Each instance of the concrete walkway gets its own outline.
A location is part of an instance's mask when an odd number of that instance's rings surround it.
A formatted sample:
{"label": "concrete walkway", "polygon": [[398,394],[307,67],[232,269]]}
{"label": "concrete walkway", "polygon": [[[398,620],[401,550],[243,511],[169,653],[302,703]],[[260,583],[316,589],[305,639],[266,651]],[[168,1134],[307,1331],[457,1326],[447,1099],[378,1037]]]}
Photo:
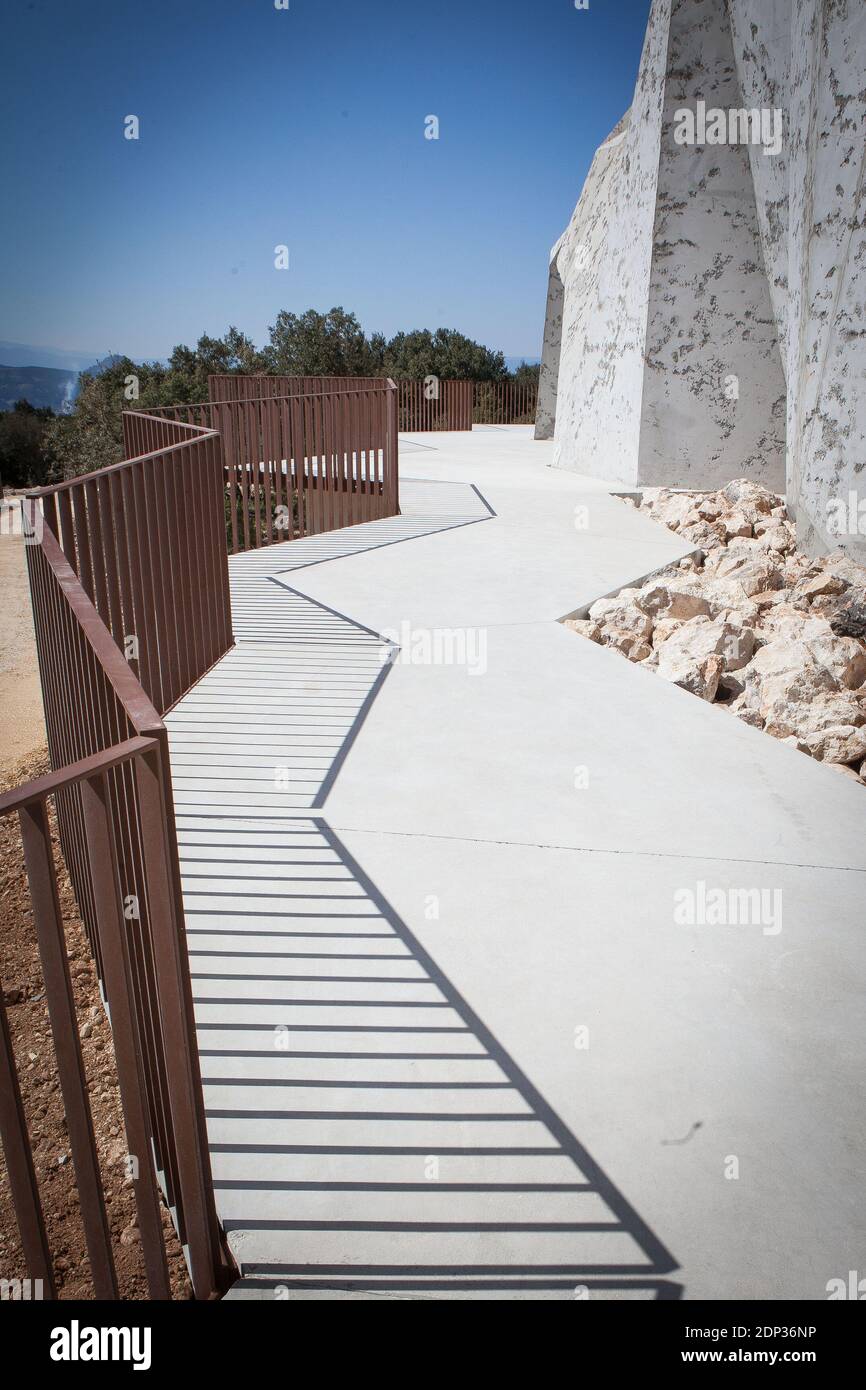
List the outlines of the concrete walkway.
{"label": "concrete walkway", "polygon": [[[864,800],[862,788],[560,626],[556,619],[679,556],[677,538],[609,496],[597,482],[553,471],[527,431],[490,429],[402,442],[402,517],[231,561],[237,646],[169,717],[195,994],[219,1210],[244,1275],[235,1297],[574,1297],[578,1285],[595,1297],[826,1298],[826,1282],[863,1266],[864,1218],[859,1194],[864,1134]],[[775,927],[676,924],[673,895],[699,886],[777,892]]]}

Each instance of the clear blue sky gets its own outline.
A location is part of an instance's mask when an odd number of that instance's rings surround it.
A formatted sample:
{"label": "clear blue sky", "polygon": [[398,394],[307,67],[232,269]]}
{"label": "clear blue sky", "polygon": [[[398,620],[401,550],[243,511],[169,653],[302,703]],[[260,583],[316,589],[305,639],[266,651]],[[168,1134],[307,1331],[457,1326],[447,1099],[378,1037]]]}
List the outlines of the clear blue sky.
{"label": "clear blue sky", "polygon": [[[269,0],[19,0],[5,11],[1,104],[6,208],[0,229],[0,338],[70,350],[164,359],[174,344],[238,325],[261,344],[278,311],[342,306],[355,311],[367,331],[452,326],[513,356],[540,354],[548,252],[570,217],[594,150],[630,103],[651,0],[591,0],[588,12],[565,0],[292,0],[286,12]],[[290,270],[274,269],[273,247],[290,246]],[[424,139],[424,119],[432,113],[440,119],[440,140]],[[123,118],[140,117],[140,140],[123,139]]]}

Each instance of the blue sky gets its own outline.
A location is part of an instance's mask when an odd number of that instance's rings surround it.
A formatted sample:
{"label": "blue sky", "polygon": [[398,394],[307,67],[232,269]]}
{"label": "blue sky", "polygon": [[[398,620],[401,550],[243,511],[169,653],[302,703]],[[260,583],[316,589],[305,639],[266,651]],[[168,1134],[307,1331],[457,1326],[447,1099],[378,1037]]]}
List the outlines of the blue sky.
{"label": "blue sky", "polygon": [[[0,338],[74,352],[164,358],[174,344],[238,325],[260,343],[279,309],[352,308],[368,331],[452,326],[513,356],[540,354],[548,252],[571,215],[594,150],[630,103],[651,0],[590,0],[589,11],[577,11],[571,0],[292,0],[285,12],[268,0],[33,0],[6,9],[4,83],[0,98],[7,205],[0,231]],[[124,116],[140,117],[140,140],[123,139]],[[274,269],[276,244],[289,246],[290,269]],[[427,115],[440,119],[439,141],[423,138]]]}

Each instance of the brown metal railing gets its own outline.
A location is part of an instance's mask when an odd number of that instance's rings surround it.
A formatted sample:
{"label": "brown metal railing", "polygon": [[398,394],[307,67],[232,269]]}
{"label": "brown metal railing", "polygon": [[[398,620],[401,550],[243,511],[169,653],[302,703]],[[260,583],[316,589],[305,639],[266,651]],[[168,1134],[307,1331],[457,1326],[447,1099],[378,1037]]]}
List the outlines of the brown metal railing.
{"label": "brown metal railing", "polygon": [[221,446],[215,432],[137,412],[123,412],[123,427],[126,462],[28,494],[40,504],[46,529],[53,533],[83,588],[158,712],[163,715],[233,644],[223,516]]}
{"label": "brown metal railing", "polygon": [[529,424],[535,422],[538,389],[536,385],[512,381],[499,382],[475,382],[472,419],[475,424],[509,425],[522,423]]}
{"label": "brown metal railing", "polygon": [[[401,380],[397,383],[400,431],[410,433],[449,430],[470,430],[473,424],[534,424],[537,407],[538,385],[516,381],[470,381],[430,377],[426,380]],[[313,394],[334,393],[381,386],[381,380],[373,378],[333,377],[301,377],[231,374],[215,374],[208,377],[210,402],[218,402]]]}
{"label": "brown metal railing", "polygon": [[315,394],[356,390],[364,388],[382,388],[386,383],[385,378],[341,376],[292,376],[276,374],[209,374],[208,379],[208,393],[210,402],[216,402]]}
{"label": "brown metal railing", "polygon": [[[381,378],[362,385],[354,378],[317,378],[315,382],[336,381],[340,385],[319,391],[273,394],[292,378],[232,377],[231,382],[276,383],[266,394],[255,397],[242,394],[251,387],[238,385],[238,398],[156,408],[152,417],[218,433],[221,443],[226,495],[226,536],[231,554],[398,514],[398,469],[397,390],[393,382]],[[220,391],[227,378],[210,378]]]}
{"label": "brown metal railing", "polygon": [[[214,1205],[186,948],[166,730],[48,524],[26,549],[52,774],[0,797],[0,815],[19,814],[35,926],[96,1298],[117,1297],[117,1284],[68,970],[46,807],[54,798],[63,853],[110,1012],[145,1267],[152,1298],[170,1298],[160,1214],[160,1193],[171,1211],[187,1254],[195,1296],[212,1297],[223,1284],[225,1269]],[[5,1015],[0,1018],[0,1128],[28,1269],[53,1294],[51,1260]],[[59,520],[73,523],[76,559],[83,568],[98,557],[92,528],[83,529],[99,497],[90,495],[83,504],[58,502]],[[40,501],[26,502],[29,533],[35,535]],[[105,563],[87,577],[98,593],[97,572],[107,575]],[[155,653],[161,652],[162,634],[155,634]],[[46,520],[53,514],[43,493]]]}
{"label": "brown metal railing", "polygon": [[449,430],[471,430],[473,424],[497,424],[502,425],[534,422],[537,404],[537,386],[512,381],[488,382],[453,380],[438,380],[434,378],[427,381],[399,381],[399,427],[402,432],[412,433]]}
{"label": "brown metal railing", "polygon": [[399,380],[399,428],[401,432],[410,433],[433,431],[463,431],[472,429],[473,382],[465,380],[443,380],[431,378],[426,381]]}
{"label": "brown metal railing", "polygon": [[[186,946],[167,736],[161,717],[232,645],[227,549],[238,550],[398,513],[397,392],[392,381],[303,381],[287,390],[281,378],[265,388],[237,387],[237,399],[123,414],[124,462],[31,494],[25,502],[28,566],[52,774],[0,798],[0,815],[18,814],[95,1296],[117,1297],[117,1283],[70,981],[46,809],[53,799],[63,855],[109,1007],[147,1276],[152,1297],[170,1297],[160,1213],[161,1198],[170,1209],[188,1260],[195,1296],[208,1298],[225,1286],[226,1270],[214,1206]],[[7,1022],[0,1005],[0,1128],[29,1274],[54,1294],[51,1257]]]}

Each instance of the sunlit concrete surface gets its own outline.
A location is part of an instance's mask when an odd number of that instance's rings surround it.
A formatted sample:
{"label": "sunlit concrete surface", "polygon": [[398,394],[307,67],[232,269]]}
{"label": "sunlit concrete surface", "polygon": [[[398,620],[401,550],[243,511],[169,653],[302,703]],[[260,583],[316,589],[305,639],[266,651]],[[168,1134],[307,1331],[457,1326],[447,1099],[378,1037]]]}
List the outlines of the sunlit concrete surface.
{"label": "sunlit concrete surface", "polygon": [[[401,451],[403,517],[231,560],[238,646],[169,716],[194,989],[219,1211],[244,1276],[236,1297],[360,1298],[598,1298],[825,1299],[827,1282],[862,1264],[864,1221],[859,1181],[864,1137],[864,799],[861,787],[561,626],[557,618],[683,554],[678,538],[608,495],[602,483],[549,468],[550,446],[516,428],[407,439]],[[749,925],[678,925],[674,895],[699,887],[763,891],[772,913]]]}

